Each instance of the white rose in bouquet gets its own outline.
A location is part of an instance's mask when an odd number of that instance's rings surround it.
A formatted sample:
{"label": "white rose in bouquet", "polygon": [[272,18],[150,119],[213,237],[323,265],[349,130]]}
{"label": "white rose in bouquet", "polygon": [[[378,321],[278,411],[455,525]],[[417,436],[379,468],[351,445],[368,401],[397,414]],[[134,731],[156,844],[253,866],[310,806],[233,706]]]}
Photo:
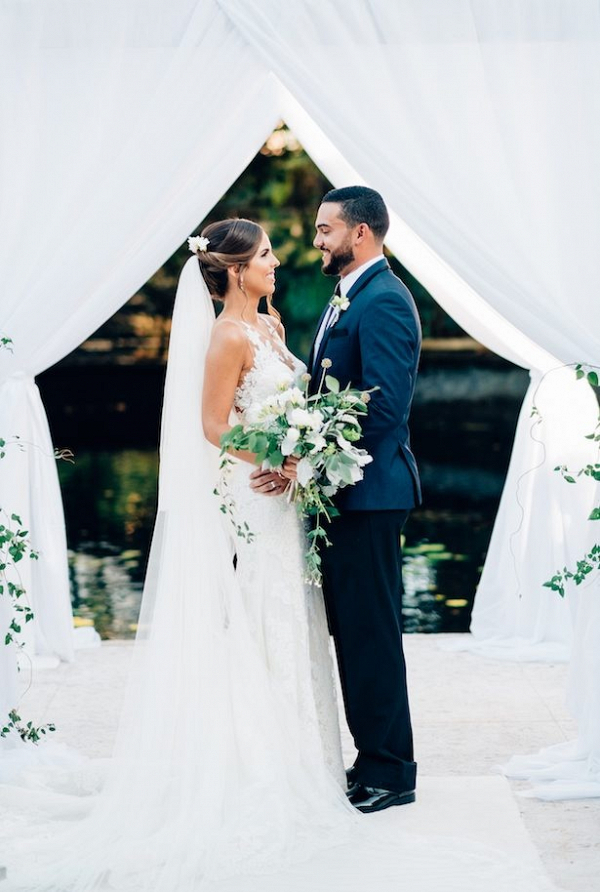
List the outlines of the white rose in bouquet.
{"label": "white rose in bouquet", "polygon": [[293,425],[297,427],[312,427],[311,418],[311,412],[304,408],[298,407],[294,407],[287,410],[286,417],[290,425]]}
{"label": "white rose in bouquet", "polygon": [[[333,499],[338,491],[363,479],[363,467],[373,459],[365,450],[357,447],[363,432],[358,417],[366,415],[369,392],[353,390],[349,385],[342,389],[336,379],[324,374],[316,393],[310,394],[308,388],[310,376],[306,374],[299,379],[306,385],[304,391],[281,380],[275,392],[246,410],[245,423],[235,426],[220,439],[225,463],[228,459],[227,450],[252,452],[263,467],[279,468],[288,456],[299,458],[296,468],[297,479],[288,487],[287,497],[295,502],[299,512],[310,524],[308,535],[309,546],[306,552],[306,580],[318,584],[321,579],[319,547],[329,543],[323,520],[330,521],[338,512]],[[247,537],[249,532],[246,523],[237,529],[238,535]],[[321,364],[324,370],[331,368],[331,361],[325,358]],[[323,383],[329,389],[323,392]]]}
{"label": "white rose in bouquet", "polygon": [[284,456],[288,456],[292,454],[300,438],[300,431],[296,428],[293,427],[288,429],[280,447],[280,451]]}

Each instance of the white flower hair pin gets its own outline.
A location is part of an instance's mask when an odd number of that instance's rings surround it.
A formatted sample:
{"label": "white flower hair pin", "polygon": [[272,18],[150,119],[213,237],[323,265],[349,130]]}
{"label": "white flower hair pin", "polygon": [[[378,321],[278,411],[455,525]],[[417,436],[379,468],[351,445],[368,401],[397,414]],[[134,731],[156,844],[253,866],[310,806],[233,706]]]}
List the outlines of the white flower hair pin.
{"label": "white flower hair pin", "polygon": [[193,253],[198,254],[207,252],[210,241],[208,238],[201,236],[187,238],[189,250]]}
{"label": "white flower hair pin", "polygon": [[340,313],[346,311],[350,305],[350,301],[347,296],[343,296],[341,295],[334,295],[329,302],[329,305]]}

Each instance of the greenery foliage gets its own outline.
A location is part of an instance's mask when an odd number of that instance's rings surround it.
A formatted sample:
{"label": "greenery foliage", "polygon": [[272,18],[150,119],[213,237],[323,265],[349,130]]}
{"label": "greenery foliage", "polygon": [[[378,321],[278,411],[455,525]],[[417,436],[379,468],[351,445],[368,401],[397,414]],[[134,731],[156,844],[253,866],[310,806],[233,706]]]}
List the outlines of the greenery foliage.
{"label": "greenery foliage", "polygon": [[325,372],[331,365],[330,359],[323,359],[318,391],[309,395],[310,374],[304,373],[291,387],[285,384],[262,404],[254,408],[254,419],[243,424],[238,424],[221,436],[222,476],[223,485],[215,490],[222,497],[221,510],[233,519],[237,535],[250,541],[253,536],[246,523],[240,524],[235,521],[235,507],[227,492],[226,475],[231,458],[227,453],[244,452],[253,454],[255,463],[273,470],[282,467],[288,455],[298,459],[296,480],[288,485],[287,498],[294,502],[301,518],[311,521],[307,531],[308,547],[304,555],[305,579],[308,583],[322,584],[320,548],[331,545],[324,524],[339,514],[332,499],[339,489],[357,483],[363,476],[362,467],[372,460],[365,450],[353,445],[360,440],[362,431],[359,416],[366,416],[371,391],[359,391],[348,386],[341,388],[338,380]]}
{"label": "greenery foliage", "polygon": [[[565,597],[565,584],[571,580],[575,585],[579,585],[588,579],[590,575],[600,570],[600,543],[596,543],[576,564],[574,568],[563,567],[562,570],[557,570],[549,580],[543,583],[544,586],[558,593],[561,597]],[[600,462],[588,464],[576,472],[570,472],[566,465],[555,466],[554,471],[560,473],[567,484],[576,484],[579,478],[586,477],[600,483]],[[599,380],[597,371],[578,363],[575,367],[576,380],[585,379],[592,387],[598,387]],[[600,417],[594,431],[585,437],[600,444]],[[591,521],[600,521],[600,506],[595,506],[587,518]]]}
{"label": "greenery foliage", "polygon": [[[24,645],[20,637],[23,626],[34,619],[34,614],[30,604],[18,570],[18,565],[25,557],[36,561],[39,555],[32,547],[22,520],[17,513],[9,513],[0,506],[0,597],[9,597],[11,604],[11,621],[4,634],[4,646],[12,645],[21,651]],[[13,732],[18,734],[23,740],[36,743],[47,733],[55,730],[54,724],[35,726],[32,721],[25,722],[14,708],[0,726],[0,737],[4,737]],[[16,437],[8,444],[4,438],[0,438],[0,460],[5,458],[7,445],[21,445]],[[0,340],[0,348],[12,349],[12,340],[4,335]]]}
{"label": "greenery foliage", "polygon": [[[206,223],[232,216],[248,217],[261,223],[268,232],[281,265],[277,272],[276,306],[284,318],[291,350],[302,358],[308,355],[316,322],[333,289],[334,281],[321,273],[321,254],[313,245],[315,215],[321,197],[332,187],[285,125],[281,123],[259,152],[206,218],[198,223],[193,233],[199,233]],[[136,363],[165,361],[170,321],[178,276],[189,252],[185,242],[177,250],[130,301],[99,329],[83,347],[88,359],[93,349],[97,361],[117,361]],[[449,337],[463,334],[462,330],[435,302],[428,293],[394,256],[389,256],[390,263],[412,292],[418,305],[425,337]],[[119,350],[129,354],[119,360]]]}

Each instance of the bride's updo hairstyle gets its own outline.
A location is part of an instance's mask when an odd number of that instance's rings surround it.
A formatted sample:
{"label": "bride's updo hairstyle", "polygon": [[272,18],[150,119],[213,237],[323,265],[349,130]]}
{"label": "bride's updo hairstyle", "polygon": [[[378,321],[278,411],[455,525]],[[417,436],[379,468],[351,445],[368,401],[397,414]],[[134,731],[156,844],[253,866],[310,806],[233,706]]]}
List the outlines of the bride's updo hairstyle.
{"label": "bride's updo hairstyle", "polygon": [[245,267],[256,253],[262,240],[263,230],[259,225],[249,220],[241,218],[232,218],[208,224],[201,232],[201,239],[209,239],[205,249],[196,251],[200,264],[201,272],[212,298],[224,298],[229,284],[229,279],[227,271],[229,267],[239,265],[238,285],[243,288],[243,272]]}
{"label": "bride's updo hairstyle", "polygon": [[[195,247],[190,246],[200,261],[200,270],[210,294],[214,300],[223,300],[229,286],[228,268],[239,265],[238,280],[239,289],[244,292],[243,275],[246,267],[258,250],[263,236],[263,228],[255,222],[242,218],[231,218],[209,224],[203,229],[199,238],[188,240],[197,243]],[[270,294],[266,297],[268,313],[279,321],[281,316],[272,306]]]}

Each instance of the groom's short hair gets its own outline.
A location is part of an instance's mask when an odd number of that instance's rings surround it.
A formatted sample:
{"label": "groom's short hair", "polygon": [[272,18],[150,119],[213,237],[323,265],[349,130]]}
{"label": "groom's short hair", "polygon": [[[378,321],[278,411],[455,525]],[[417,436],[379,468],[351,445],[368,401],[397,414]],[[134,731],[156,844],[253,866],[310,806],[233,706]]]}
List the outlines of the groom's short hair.
{"label": "groom's short hair", "polygon": [[368,225],[376,239],[383,241],[389,228],[389,215],[382,197],[377,191],[365,186],[351,186],[331,190],[325,194],[321,203],[339,203],[341,207],[341,218],[351,227],[364,223]]}

